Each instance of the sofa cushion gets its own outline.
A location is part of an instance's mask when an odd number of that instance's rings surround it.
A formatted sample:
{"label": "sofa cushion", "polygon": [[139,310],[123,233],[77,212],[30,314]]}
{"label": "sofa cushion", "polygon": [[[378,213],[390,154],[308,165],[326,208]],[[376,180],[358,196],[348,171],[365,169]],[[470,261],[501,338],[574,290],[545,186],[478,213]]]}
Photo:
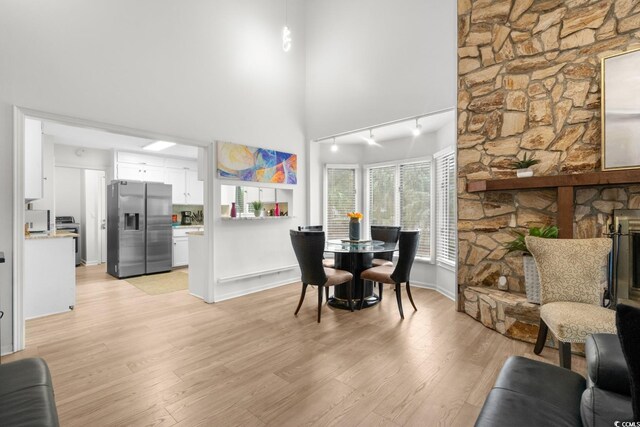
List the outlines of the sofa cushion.
{"label": "sofa cushion", "polygon": [[547,325],[556,338],[563,342],[585,342],[588,336],[595,333],[616,333],[615,316],[615,311],[595,305],[572,302],[552,302],[542,306],[540,310],[540,317]]}
{"label": "sofa cushion", "polygon": [[595,334],[588,337],[585,344],[585,355],[588,371],[588,380],[589,386],[594,385],[601,389],[625,395],[630,396],[630,385],[628,368],[622,350],[618,336],[614,334]]}
{"label": "sofa cushion", "polygon": [[549,239],[527,236],[525,239],[527,247],[535,259],[540,278],[541,304],[545,304],[557,301],[568,301],[599,305],[606,281],[606,268],[608,260],[608,255],[611,250],[611,240],[606,238],[588,239]]}
{"label": "sofa cushion", "polygon": [[25,359],[0,365],[0,426],[58,426],[58,419],[51,379],[48,368],[42,359]]}
{"label": "sofa cushion", "polygon": [[615,421],[633,421],[633,415],[631,399],[630,395],[623,395],[605,390],[595,387],[590,387],[583,393],[581,401],[581,413],[583,425],[587,427],[613,426]]}
{"label": "sofa cushion", "polygon": [[580,425],[580,398],[586,386],[584,378],[578,374],[566,369],[545,363],[517,356],[512,356],[505,363],[497,379],[494,387],[488,396],[475,426],[495,426],[499,425],[538,426],[544,425],[565,426],[573,426]]}

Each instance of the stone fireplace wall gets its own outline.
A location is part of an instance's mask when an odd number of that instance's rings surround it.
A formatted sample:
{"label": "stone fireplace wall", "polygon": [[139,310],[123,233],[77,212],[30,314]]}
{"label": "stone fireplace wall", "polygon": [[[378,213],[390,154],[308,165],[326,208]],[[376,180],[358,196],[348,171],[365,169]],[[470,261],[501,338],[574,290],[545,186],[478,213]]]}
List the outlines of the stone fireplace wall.
{"label": "stone fireplace wall", "polygon": [[[640,0],[474,0],[458,0],[458,174],[459,281],[461,309],[465,303],[463,291],[467,286],[496,287],[500,275],[507,276],[509,290],[518,293],[525,292],[521,256],[506,253],[503,244],[513,238],[510,230],[555,223],[557,206],[555,190],[507,192],[466,193],[468,180],[513,177],[516,173],[508,167],[511,162],[527,153],[542,161],[533,168],[538,176],[588,172],[600,169],[600,61],[602,57],[640,47]],[[613,208],[640,207],[640,185],[611,188],[583,188],[576,191],[575,237],[597,237]]]}

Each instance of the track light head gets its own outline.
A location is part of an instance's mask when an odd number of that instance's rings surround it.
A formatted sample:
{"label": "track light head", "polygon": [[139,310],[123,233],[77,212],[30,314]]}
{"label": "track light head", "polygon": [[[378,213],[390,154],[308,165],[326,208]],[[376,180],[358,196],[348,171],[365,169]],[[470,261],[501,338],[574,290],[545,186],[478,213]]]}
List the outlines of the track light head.
{"label": "track light head", "polygon": [[367,140],[367,141],[369,145],[373,145],[377,143],[376,142],[373,132],[372,128],[371,130],[370,128],[370,134],[368,139]]}
{"label": "track light head", "polygon": [[419,121],[420,120],[416,119],[416,125],[414,129],[412,131],[413,136],[416,137],[420,135],[422,131],[422,127],[419,123]]}
{"label": "track light head", "polygon": [[335,138],[333,138],[333,142],[331,147],[331,151],[333,152],[337,152],[338,150],[338,146],[337,146]]}

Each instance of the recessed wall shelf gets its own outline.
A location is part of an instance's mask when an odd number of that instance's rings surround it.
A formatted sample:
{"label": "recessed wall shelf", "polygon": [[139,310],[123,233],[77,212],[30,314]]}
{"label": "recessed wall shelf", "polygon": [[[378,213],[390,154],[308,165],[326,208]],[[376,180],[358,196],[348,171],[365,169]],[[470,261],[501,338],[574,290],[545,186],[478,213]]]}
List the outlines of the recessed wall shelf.
{"label": "recessed wall shelf", "polygon": [[558,196],[558,203],[557,220],[560,238],[573,238],[574,202],[574,187],[589,186],[602,186],[640,183],[640,170],[622,170],[620,171],[594,172],[578,174],[520,178],[497,179],[470,181],[467,185],[467,191],[470,193],[490,191],[500,191],[533,189],[556,188]]}
{"label": "recessed wall shelf", "polygon": [[264,216],[258,217],[252,216],[248,216],[246,217],[234,217],[236,218],[228,217],[221,217],[222,220],[227,221],[243,221],[247,220],[251,221],[260,220],[269,220],[288,219],[292,219],[296,217],[294,216]]}

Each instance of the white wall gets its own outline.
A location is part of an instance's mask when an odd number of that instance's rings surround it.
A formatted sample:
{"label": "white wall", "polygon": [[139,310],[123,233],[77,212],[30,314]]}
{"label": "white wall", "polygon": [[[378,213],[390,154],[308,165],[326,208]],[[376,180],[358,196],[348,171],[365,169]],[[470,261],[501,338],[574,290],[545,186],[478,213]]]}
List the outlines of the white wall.
{"label": "white wall", "polygon": [[306,104],[308,137],[312,139],[456,106],[456,27],[456,2],[436,0],[309,0],[307,10],[307,57]]}
{"label": "white wall", "polygon": [[55,194],[56,216],[74,216],[76,222],[80,222],[82,215],[82,207],[81,196],[82,190],[81,186],[82,178],[82,169],[77,168],[59,167],[55,167]]}
{"label": "white wall", "polygon": [[[279,149],[300,154],[300,165],[305,165],[304,122],[304,16],[302,2],[289,2],[288,21],[293,33],[294,45],[289,54],[281,50],[281,30],[284,20],[281,2],[260,0],[137,0],[96,0],[89,2],[78,0],[25,0],[17,2],[3,2],[0,23],[0,148],[4,154],[0,159],[0,222],[7,224],[12,220],[13,169],[12,165],[13,105],[147,131],[206,144],[219,139]],[[243,267],[275,266],[296,262],[287,237],[279,225],[267,226],[258,232],[273,239],[229,261]],[[0,265],[0,302],[5,314],[2,324],[2,346],[11,342],[12,316],[12,238],[10,226],[0,229],[0,248],[7,256],[7,264]],[[257,231],[250,227],[237,227],[224,236],[249,242]],[[299,216],[305,217],[305,183],[303,177],[296,188]],[[255,261],[265,248],[281,248],[276,259]]]}

